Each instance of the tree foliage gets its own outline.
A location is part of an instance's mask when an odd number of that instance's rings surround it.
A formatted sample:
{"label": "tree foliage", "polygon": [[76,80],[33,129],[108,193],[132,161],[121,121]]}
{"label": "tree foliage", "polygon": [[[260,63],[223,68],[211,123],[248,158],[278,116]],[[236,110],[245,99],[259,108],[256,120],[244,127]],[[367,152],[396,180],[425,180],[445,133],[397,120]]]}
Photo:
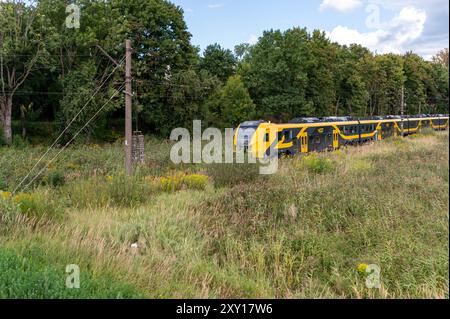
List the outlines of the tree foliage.
{"label": "tree foliage", "polygon": [[223,82],[226,82],[228,78],[234,74],[237,62],[236,58],[231,50],[227,49],[223,49],[218,43],[211,45],[207,46],[204,51],[203,56],[200,60],[200,68],[207,71],[211,74],[215,76]]}
{"label": "tree foliage", "polygon": [[[181,8],[165,0],[80,0],[70,1],[81,8],[80,29],[66,27],[66,0],[47,0],[31,1],[8,0],[0,2],[0,122],[5,141],[11,142],[11,120],[21,118],[20,105],[33,105],[33,114],[27,114],[27,123],[36,120],[56,121],[62,129],[83,109],[67,134],[67,139],[94,114],[124,82],[123,66],[112,72],[116,66],[98,47],[102,48],[116,61],[122,61],[124,54],[124,39],[131,39],[133,46],[133,80],[135,113],[142,131],[167,136],[174,127],[191,127],[191,120],[200,119],[212,126],[236,126],[241,121],[261,118],[274,121],[285,121],[298,116],[351,115],[360,117],[400,113],[401,92],[404,87],[407,113],[447,113],[449,89],[448,49],[441,50],[430,62],[411,52],[402,55],[394,54],[378,55],[359,45],[342,46],[331,42],[323,32],[294,28],[284,31],[266,30],[255,45],[246,44],[236,45],[234,53],[216,43],[208,46],[200,57],[198,49],[191,44],[191,38]],[[123,93],[112,99],[100,115],[105,130],[110,128],[111,124],[123,121]],[[94,125],[84,132],[93,132]]]}
{"label": "tree foliage", "polygon": [[208,118],[210,123],[222,128],[229,127],[237,127],[242,122],[252,118],[255,114],[255,106],[240,76],[231,76],[225,85],[221,88],[213,95],[212,95],[207,104],[208,106]]}

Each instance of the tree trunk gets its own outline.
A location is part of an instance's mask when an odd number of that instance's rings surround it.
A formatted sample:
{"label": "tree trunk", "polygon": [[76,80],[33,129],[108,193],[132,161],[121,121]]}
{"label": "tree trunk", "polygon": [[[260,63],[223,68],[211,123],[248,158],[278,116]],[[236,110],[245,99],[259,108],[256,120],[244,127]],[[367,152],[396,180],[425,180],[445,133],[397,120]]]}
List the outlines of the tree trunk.
{"label": "tree trunk", "polygon": [[22,133],[22,139],[25,140],[26,138],[27,133],[26,122],[26,116],[25,111],[21,106],[21,117]]}
{"label": "tree trunk", "polygon": [[3,135],[5,140],[7,144],[11,144],[12,142],[12,128],[11,124],[12,104],[12,97],[6,97],[6,105],[3,105],[1,108],[3,111],[0,118],[2,123],[3,129]]}
{"label": "tree trunk", "polygon": [[335,112],[335,116],[338,116],[339,106],[340,98],[338,98],[336,102]]}

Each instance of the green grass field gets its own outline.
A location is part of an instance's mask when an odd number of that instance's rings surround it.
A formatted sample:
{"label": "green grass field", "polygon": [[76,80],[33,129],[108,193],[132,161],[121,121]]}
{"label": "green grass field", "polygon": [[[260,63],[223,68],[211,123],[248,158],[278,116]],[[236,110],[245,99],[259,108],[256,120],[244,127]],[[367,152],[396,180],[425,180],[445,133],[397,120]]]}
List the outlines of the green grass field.
{"label": "green grass field", "polygon": [[[0,224],[0,298],[314,298],[449,298],[449,165],[448,132],[381,141],[376,144],[281,160],[278,174],[261,177],[255,167],[248,165],[173,165],[169,159],[170,143],[150,138],[146,146],[146,164],[139,166],[133,179],[122,175],[122,144],[77,146],[70,149],[23,193],[13,197],[8,194],[46,150],[41,147],[0,148]],[[363,264],[377,264],[381,270],[381,288],[371,290],[365,286],[366,275],[357,269]],[[78,264],[81,271],[81,289],[65,288],[67,264]]]}

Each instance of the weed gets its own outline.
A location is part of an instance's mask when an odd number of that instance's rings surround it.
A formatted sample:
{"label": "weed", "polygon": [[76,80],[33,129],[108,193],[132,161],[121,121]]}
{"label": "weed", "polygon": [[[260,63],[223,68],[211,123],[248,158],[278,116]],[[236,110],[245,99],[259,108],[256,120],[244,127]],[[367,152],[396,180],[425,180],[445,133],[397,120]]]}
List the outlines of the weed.
{"label": "weed", "polygon": [[335,168],[335,166],[332,160],[328,158],[322,157],[318,155],[313,153],[313,154],[308,155],[301,158],[301,163],[305,168],[311,172],[318,174],[321,174],[333,171]]}

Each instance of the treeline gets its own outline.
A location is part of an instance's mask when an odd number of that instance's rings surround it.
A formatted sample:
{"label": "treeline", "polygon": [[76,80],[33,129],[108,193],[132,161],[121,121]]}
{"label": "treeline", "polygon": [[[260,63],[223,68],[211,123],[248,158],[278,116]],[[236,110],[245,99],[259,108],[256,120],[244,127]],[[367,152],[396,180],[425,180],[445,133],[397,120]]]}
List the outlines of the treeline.
{"label": "treeline", "polygon": [[0,1],[0,120],[5,141],[11,141],[11,120],[22,120],[24,131],[30,121],[51,121],[64,128],[79,111],[84,110],[66,135],[70,136],[102,106],[107,104],[95,126],[108,131],[118,129],[123,118],[123,93],[108,102],[115,89],[120,89],[124,80],[122,67],[115,70],[115,64],[100,51],[99,46],[120,63],[124,55],[124,40],[130,38],[133,44],[133,76],[135,116],[141,130],[166,136],[175,126],[191,127],[193,119],[201,119],[206,126],[232,127],[247,119],[262,119],[281,121],[300,116],[346,115],[367,116],[399,113],[403,89],[407,114],[448,112],[449,83],[448,49],[442,51],[430,62],[411,52],[401,55],[377,55],[358,45],[342,46],[331,42],[322,32],[296,28],[284,32],[273,30],[265,32],[255,45],[239,44],[233,52],[214,44],[207,47],[202,53],[190,43],[191,35],[184,20],[182,8],[162,0],[121,0],[95,1],[87,0],[69,1],[80,7],[80,28],[67,28],[67,0],[42,0],[38,1]]}

